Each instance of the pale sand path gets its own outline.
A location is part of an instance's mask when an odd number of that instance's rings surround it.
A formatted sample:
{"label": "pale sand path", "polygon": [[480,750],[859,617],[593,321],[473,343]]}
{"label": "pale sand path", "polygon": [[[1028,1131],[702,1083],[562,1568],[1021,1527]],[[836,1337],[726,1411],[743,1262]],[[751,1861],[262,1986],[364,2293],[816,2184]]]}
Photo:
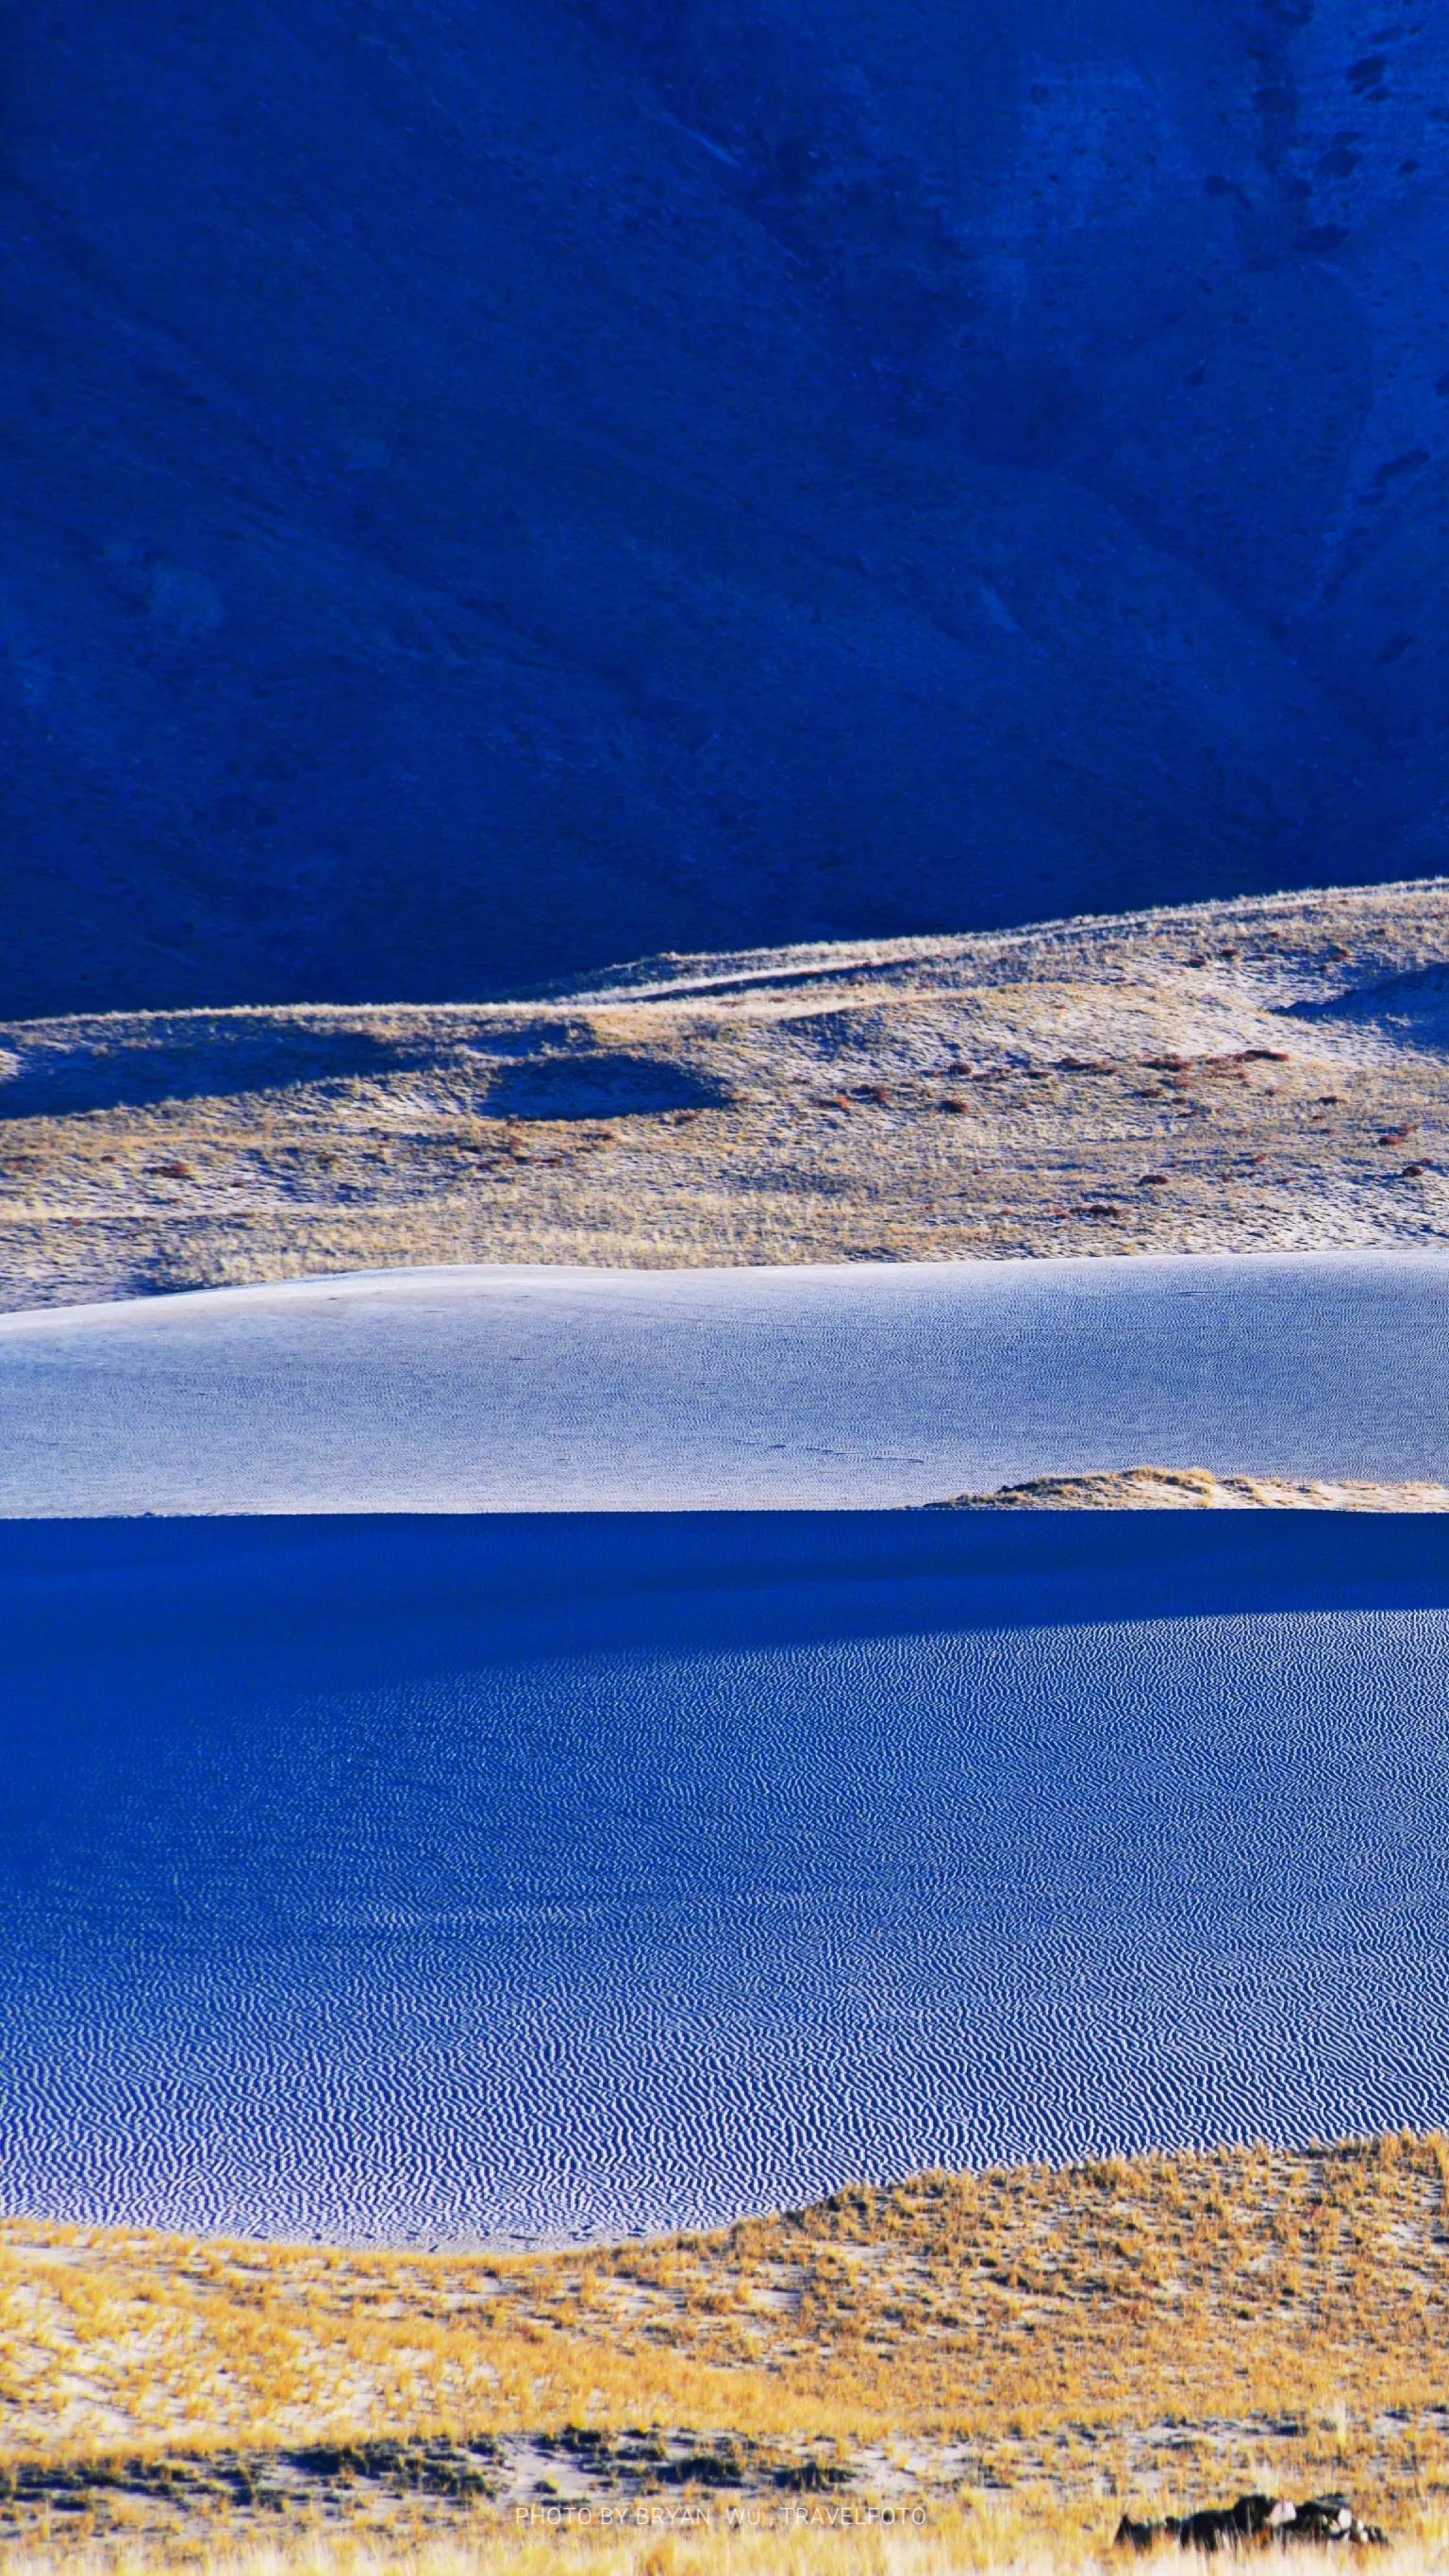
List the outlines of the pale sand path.
{"label": "pale sand path", "polygon": [[1431,1253],[1364,1252],[1245,1256],[1191,1255],[643,1273],[515,1266],[423,1270],[22,1313],[0,1320],[0,1510],[7,1515],[903,1506],[1053,1476],[1110,1472],[1133,1460],[1240,1476],[1398,1484],[1441,1481],[1449,1457],[1449,1260]]}

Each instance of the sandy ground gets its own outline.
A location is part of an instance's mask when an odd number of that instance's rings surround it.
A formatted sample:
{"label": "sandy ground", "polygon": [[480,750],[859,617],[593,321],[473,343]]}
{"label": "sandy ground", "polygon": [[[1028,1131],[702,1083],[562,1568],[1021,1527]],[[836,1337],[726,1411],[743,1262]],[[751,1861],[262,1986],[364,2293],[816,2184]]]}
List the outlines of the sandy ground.
{"label": "sandy ground", "polygon": [[892,1507],[1051,1476],[1114,1473],[1134,1457],[1221,1474],[1404,1484],[1442,1476],[1449,1402],[1449,1262],[1439,1250],[1397,1249],[809,1265],[657,1272],[508,1264],[386,1273],[0,1315],[0,1511],[13,1514],[178,1512],[740,1510]]}
{"label": "sandy ground", "polygon": [[[640,1268],[1079,1253],[1449,1246],[1449,886],[1437,881],[1371,892],[1278,898],[973,938],[672,962],[596,992],[495,1008],[187,1012],[27,1022],[0,1030],[0,1294],[13,1309],[420,1263],[544,1261]],[[1441,2378],[1443,2157],[1412,2150],[1099,2169],[1069,2193],[1052,2174],[958,2182],[962,2224],[945,2233],[935,2187],[732,2231],[709,2258],[644,2248],[514,2282],[464,2280],[459,2264],[131,2242],[17,2222],[3,2248],[5,2449],[10,2461],[245,2449],[246,2532],[282,2527],[271,2485],[353,2528],[355,2482],[278,2461],[282,2446],[369,2434],[498,2439],[514,2492],[542,2497],[579,2474],[568,2424],[659,2427],[667,2463],[709,2424],[768,2445],[768,2476],[827,2442],[858,2484],[1073,2508],[1099,2539],[1121,2501],[1157,2508],[1250,2484],[1351,2485],[1400,2529],[1449,2491]],[[1071,1499],[1442,1509],[1441,1487],[1279,1476],[1276,1456],[1219,1479],[1199,1464],[1122,1473],[1133,1446]],[[73,2520],[40,2486],[11,2520],[7,2555],[33,2541],[73,2566],[112,2508],[85,2485]],[[181,2518],[145,2475],[111,2490],[144,2551]],[[217,2538],[234,2527],[219,2475]]]}
{"label": "sandy ground", "polygon": [[7,1522],[0,1526],[5,1843],[0,1848],[0,2202],[95,2224],[352,2244],[604,2243],[799,2205],[851,2178],[1267,2137],[1300,2141],[1449,2118],[1449,1788],[1442,1763],[1449,1548],[1427,1521],[1292,1511],[1218,1514],[838,1512]]}
{"label": "sandy ground", "polygon": [[515,2532],[517,2509],[633,2509],[642,2497],[704,2529],[744,2498],[808,2515],[828,2505],[922,2507],[929,2526],[952,2514],[965,2563],[1012,2561],[1001,2537],[1104,2547],[1123,2508],[1156,2515],[1256,2488],[1296,2497],[1342,2488],[1398,2538],[1442,2526],[1449,2444],[1442,2378],[1446,2145],[1435,2139],[924,2178],[887,2194],[852,2187],[820,2206],[663,2243],[523,2258],[366,2254],[69,2230],[19,2220],[0,2226],[1,2550],[57,2535],[241,2541],[299,2533]]}
{"label": "sandy ground", "polygon": [[69,1018],[0,1027],[0,1299],[14,1307],[406,1264],[533,1261],[640,1266],[1449,1243],[1449,883],[1438,878],[1395,887],[1252,900],[967,937],[664,960],[589,993],[492,1007],[237,1010]]}

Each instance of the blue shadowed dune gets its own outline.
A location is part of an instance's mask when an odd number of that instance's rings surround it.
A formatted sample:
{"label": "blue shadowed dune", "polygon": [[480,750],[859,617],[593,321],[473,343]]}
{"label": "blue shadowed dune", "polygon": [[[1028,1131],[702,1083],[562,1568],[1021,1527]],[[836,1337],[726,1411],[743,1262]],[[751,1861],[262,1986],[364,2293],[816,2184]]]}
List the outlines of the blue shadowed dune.
{"label": "blue shadowed dune", "polygon": [[1449,1530],[1442,1521],[1296,1516],[791,1514],[13,1522],[0,1531],[4,1802],[0,1815],[0,2167],[10,2208],[200,2229],[426,2240],[592,2235],[711,2220],[914,2167],[1449,2120]]}

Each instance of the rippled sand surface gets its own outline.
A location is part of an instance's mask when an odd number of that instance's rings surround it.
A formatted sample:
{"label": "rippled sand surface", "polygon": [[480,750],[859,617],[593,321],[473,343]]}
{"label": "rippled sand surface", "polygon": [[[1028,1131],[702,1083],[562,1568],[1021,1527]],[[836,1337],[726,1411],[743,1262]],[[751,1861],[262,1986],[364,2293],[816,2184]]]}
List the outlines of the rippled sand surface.
{"label": "rippled sand surface", "polygon": [[0,1882],[8,1934],[0,1999],[0,2166],[13,2210],[281,2235],[458,2240],[650,2231],[803,2200],[849,2176],[1266,2134],[1283,2140],[1449,2118],[1449,1767],[1443,1761],[1449,1541],[1440,1523],[1296,1515],[789,1515],[10,1524],[0,1535],[0,1616],[6,1644]]}

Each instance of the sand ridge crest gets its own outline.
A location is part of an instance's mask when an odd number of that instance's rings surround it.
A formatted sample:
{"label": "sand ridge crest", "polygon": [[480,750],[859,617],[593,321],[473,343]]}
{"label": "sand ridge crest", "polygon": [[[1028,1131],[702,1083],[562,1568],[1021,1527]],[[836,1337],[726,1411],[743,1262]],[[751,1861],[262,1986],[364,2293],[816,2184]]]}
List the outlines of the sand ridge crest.
{"label": "sand ridge crest", "polygon": [[986,1493],[959,1495],[930,1509],[1277,1509],[1428,1513],[1449,1511],[1449,1486],[1427,1482],[1387,1482],[1217,1475],[1207,1469],[1173,1469],[1141,1465],[1124,1470],[1083,1476],[1046,1476]]}

